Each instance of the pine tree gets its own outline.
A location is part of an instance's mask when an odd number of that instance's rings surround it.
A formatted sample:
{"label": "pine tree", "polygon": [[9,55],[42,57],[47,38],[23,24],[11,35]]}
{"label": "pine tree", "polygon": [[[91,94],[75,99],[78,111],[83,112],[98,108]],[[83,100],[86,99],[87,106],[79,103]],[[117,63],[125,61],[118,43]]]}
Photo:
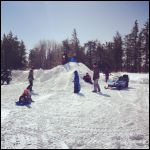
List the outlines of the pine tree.
{"label": "pine tree", "polygon": [[143,35],[142,30],[139,34],[138,38],[137,47],[137,72],[141,72],[142,70],[142,55],[143,49],[144,47],[143,42],[144,38],[143,40]]}
{"label": "pine tree", "polygon": [[135,24],[132,31],[131,36],[132,34],[132,42],[133,54],[134,56],[133,57],[134,61],[133,68],[134,66],[133,71],[136,72],[137,72],[137,65],[138,59],[137,61],[138,55],[137,57],[138,51],[140,49],[137,48],[138,44],[137,46],[138,42],[138,34],[139,30],[138,27],[138,23],[136,19]]}
{"label": "pine tree", "polygon": [[95,64],[96,60],[95,56],[96,50],[96,41],[87,41],[89,42],[85,43],[85,46],[84,44],[86,53],[88,67],[91,68],[92,68],[94,62]]}
{"label": "pine tree", "polygon": [[104,54],[103,59],[103,69],[102,67],[103,70],[101,71],[105,71],[105,69],[109,69],[111,71],[116,71],[115,61],[116,57],[115,59],[114,47],[114,43],[112,42],[106,42],[106,44],[104,46],[104,51],[103,56]]}
{"label": "pine tree", "polygon": [[[1,55],[2,60],[2,64],[1,66],[6,69],[19,69],[23,67],[26,67],[24,66],[26,62],[25,62],[24,58],[27,57],[24,55],[26,55],[25,51],[26,51],[24,43],[19,41],[17,36],[13,36],[12,32],[10,31],[8,35],[5,35],[4,33],[1,43],[2,43],[1,48],[2,48],[1,52],[2,56]],[[24,64],[24,65],[22,64],[23,62]]]}
{"label": "pine tree", "polygon": [[27,66],[26,52],[26,48],[23,41],[21,41],[19,45],[19,52],[18,50],[19,54],[19,68],[22,69],[26,68]]}
{"label": "pine tree", "polygon": [[138,49],[139,51],[138,46],[138,38],[139,40],[138,33],[139,32],[138,25],[137,20],[136,20],[133,28],[130,34],[126,35],[124,39],[124,47],[125,45],[124,52],[125,62],[126,70],[130,72],[137,72],[138,68],[138,53],[139,55]]}
{"label": "pine tree", "polygon": [[114,38],[114,44],[113,51],[114,55],[113,53],[115,60],[114,58],[114,62],[115,64],[114,63],[115,69],[113,70],[118,71],[122,71],[122,64],[123,50],[122,46],[123,42],[122,44],[122,38],[119,32],[117,32],[115,37]]}
{"label": "pine tree", "polygon": [[70,58],[72,54],[71,54],[69,40],[67,39],[63,41],[62,40],[63,48],[62,50],[67,53]]}
{"label": "pine tree", "polygon": [[73,56],[76,56],[77,61],[81,61],[80,58],[80,52],[79,39],[77,37],[77,33],[75,28],[73,31],[71,42],[72,42],[72,44]]}
{"label": "pine tree", "polygon": [[143,33],[145,46],[144,47],[144,56],[145,54],[144,59],[144,70],[145,72],[149,72],[149,21],[147,21],[144,26]]}

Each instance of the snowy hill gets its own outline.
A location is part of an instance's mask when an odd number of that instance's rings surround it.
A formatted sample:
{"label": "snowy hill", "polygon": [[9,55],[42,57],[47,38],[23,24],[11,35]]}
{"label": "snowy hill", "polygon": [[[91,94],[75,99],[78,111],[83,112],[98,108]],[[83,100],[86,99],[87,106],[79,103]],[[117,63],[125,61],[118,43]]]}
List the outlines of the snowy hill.
{"label": "snowy hill", "polygon": [[[81,63],[70,63],[69,71],[62,65],[56,67],[50,70],[35,70],[34,75],[35,79],[33,88],[35,93],[31,98],[36,102],[31,104],[31,108],[15,106],[15,100],[16,102],[28,84],[27,75],[28,77],[28,71],[12,71],[13,79],[10,85],[5,85],[1,86],[1,146],[2,149],[29,149],[27,148],[36,149],[54,149],[59,148],[63,149],[70,148],[68,149],[76,148],[74,149],[83,148],[87,149],[90,148],[97,148],[101,149],[105,148],[115,149],[113,148],[121,149],[144,148],[149,149],[149,74],[142,74],[128,73],[130,80],[129,85],[129,89],[119,91],[117,90],[105,90],[104,87],[105,83],[103,74],[100,74],[100,79],[99,81],[103,95],[90,92],[93,90],[93,85],[86,83],[82,80],[83,75],[87,72],[92,76],[92,71],[83,64]],[[81,90],[80,94],[73,94],[73,71],[78,70],[80,76]],[[114,75],[124,74],[122,73],[111,73]]]}

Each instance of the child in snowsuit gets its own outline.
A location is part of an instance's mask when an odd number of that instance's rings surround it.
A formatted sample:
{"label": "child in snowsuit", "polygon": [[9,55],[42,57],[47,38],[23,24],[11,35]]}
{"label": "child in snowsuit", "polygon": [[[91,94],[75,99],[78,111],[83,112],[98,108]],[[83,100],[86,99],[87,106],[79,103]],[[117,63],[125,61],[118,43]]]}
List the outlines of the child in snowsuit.
{"label": "child in snowsuit", "polygon": [[74,71],[74,93],[79,93],[80,89],[79,76],[77,71]]}
{"label": "child in snowsuit", "polygon": [[33,101],[31,97],[31,94],[29,89],[25,89],[23,93],[19,98],[19,102],[21,103],[32,102]]}
{"label": "child in snowsuit", "polygon": [[89,83],[92,84],[93,84],[91,80],[91,78],[89,74],[87,72],[86,74],[83,78],[84,81]]}

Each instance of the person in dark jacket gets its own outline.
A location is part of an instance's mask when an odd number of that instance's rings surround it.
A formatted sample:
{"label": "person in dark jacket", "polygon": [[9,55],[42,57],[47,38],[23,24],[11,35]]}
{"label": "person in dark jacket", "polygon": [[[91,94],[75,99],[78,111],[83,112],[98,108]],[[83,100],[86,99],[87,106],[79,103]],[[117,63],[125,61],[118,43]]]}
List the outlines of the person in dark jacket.
{"label": "person in dark jacket", "polygon": [[9,70],[5,70],[1,72],[1,85],[5,84],[4,83],[5,81],[8,85],[12,79],[11,71]]}
{"label": "person in dark jacket", "polygon": [[29,84],[28,88],[29,87],[30,87],[30,91],[32,91],[33,83],[34,78],[33,73],[33,69],[31,69],[28,76]]}
{"label": "person in dark jacket", "polygon": [[68,72],[69,68],[70,70],[69,62],[69,58],[66,52],[65,51],[62,57],[62,65],[64,65],[64,66]]}
{"label": "person in dark jacket", "polygon": [[86,74],[83,78],[84,81],[89,83],[92,84],[93,84],[91,80],[91,78],[89,74],[87,72]]}
{"label": "person in dark jacket", "polygon": [[74,93],[79,93],[80,91],[80,87],[79,76],[77,71],[74,71],[74,82],[73,80],[74,84]]}
{"label": "person in dark jacket", "polygon": [[94,90],[91,92],[100,92],[101,91],[100,87],[98,83],[100,70],[99,69],[98,65],[95,63],[94,62],[93,69],[93,76],[94,86]]}
{"label": "person in dark jacket", "polygon": [[69,61],[69,60],[68,56],[66,52],[65,51],[62,57],[62,64],[64,65],[68,63]]}

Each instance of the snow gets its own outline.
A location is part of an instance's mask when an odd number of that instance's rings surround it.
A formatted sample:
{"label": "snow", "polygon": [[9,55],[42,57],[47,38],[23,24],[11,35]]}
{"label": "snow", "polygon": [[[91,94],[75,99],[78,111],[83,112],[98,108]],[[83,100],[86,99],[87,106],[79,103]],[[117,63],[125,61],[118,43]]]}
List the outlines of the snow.
{"label": "snow", "polygon": [[1,109],[1,122],[4,122],[6,118],[7,117],[8,117],[10,111],[6,109]]}
{"label": "snow", "polygon": [[[16,106],[15,103],[24,90],[28,85],[28,81],[27,79],[29,71],[12,71],[13,79],[10,85],[5,85],[1,86],[1,148],[4,149],[62,149],[105,149],[109,148],[110,149],[149,149],[149,74],[125,73],[112,73],[111,78],[117,75],[128,74],[130,79],[129,88],[120,91],[116,90],[104,89],[105,83],[104,81],[105,77],[101,72],[99,83],[103,94],[92,93],[93,85],[83,82],[82,77],[88,72],[92,77],[92,71],[82,63],[70,63],[67,70],[65,66],[60,65],[50,70],[44,70],[40,69],[34,71],[34,75],[35,79],[33,88],[34,92],[32,98],[35,102],[28,108],[24,106]],[[78,95],[73,93],[73,73],[76,69],[79,73],[81,86],[81,91]]]}

